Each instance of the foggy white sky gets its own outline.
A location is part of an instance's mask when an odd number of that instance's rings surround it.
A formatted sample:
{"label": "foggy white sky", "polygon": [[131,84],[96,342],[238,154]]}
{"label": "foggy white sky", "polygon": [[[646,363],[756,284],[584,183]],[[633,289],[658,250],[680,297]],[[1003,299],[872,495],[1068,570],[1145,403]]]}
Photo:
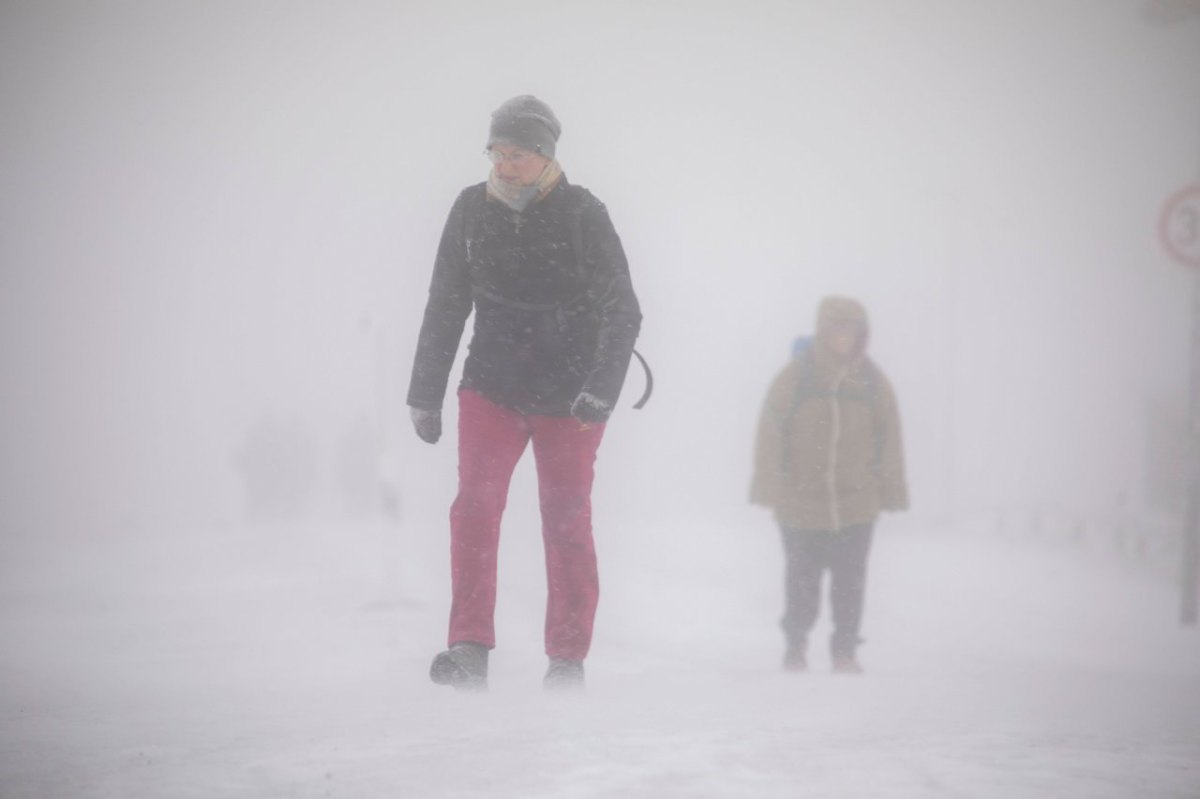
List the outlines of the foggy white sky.
{"label": "foggy white sky", "polygon": [[407,430],[402,398],[438,235],[455,193],[487,173],[481,152],[490,111],[509,96],[533,92],[550,103],[564,123],[558,154],[569,176],[605,200],[625,244],[646,319],[639,348],[654,365],[659,389],[645,411],[629,410],[643,383],[635,369],[601,455],[599,490],[622,500],[608,514],[717,514],[745,503],[752,431],[763,393],[825,293],[850,293],[866,301],[874,323],[873,351],[900,394],[916,513],[1005,505],[1110,508],[1121,494],[1140,500],[1146,403],[1184,396],[1191,279],[1157,247],[1154,224],[1163,199],[1200,173],[1200,19],[1159,29],[1141,19],[1141,2],[827,2],[673,3],[3,3],[0,24],[0,524],[6,534],[176,521],[206,523],[237,518],[239,486],[230,461],[251,419],[267,411],[308,424],[326,468],[338,436],[358,412],[376,413],[374,356],[382,353],[393,392],[385,402],[409,509],[442,518],[453,489],[453,436],[431,450]]}

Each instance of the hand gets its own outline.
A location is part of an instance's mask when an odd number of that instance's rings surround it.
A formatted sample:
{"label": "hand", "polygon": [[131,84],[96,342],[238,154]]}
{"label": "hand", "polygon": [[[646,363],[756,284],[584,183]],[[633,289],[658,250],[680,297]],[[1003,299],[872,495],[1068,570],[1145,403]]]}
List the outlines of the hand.
{"label": "hand", "polygon": [[410,407],[410,415],[417,435],[424,441],[430,444],[436,443],[439,439],[442,431],[441,418],[441,411],[431,411]]}
{"label": "hand", "polygon": [[587,392],[581,392],[571,406],[571,415],[585,425],[606,422],[611,412],[611,405]]}

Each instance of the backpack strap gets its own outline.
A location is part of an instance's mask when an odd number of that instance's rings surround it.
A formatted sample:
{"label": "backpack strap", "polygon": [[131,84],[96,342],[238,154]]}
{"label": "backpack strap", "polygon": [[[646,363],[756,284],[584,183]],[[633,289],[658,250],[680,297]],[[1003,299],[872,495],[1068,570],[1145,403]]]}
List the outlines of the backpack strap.
{"label": "backpack strap", "polygon": [[472,252],[479,220],[483,214],[487,191],[486,184],[467,189],[474,194],[466,199],[463,232],[466,260],[469,267],[472,258]]}
{"label": "backpack strap", "polygon": [[875,459],[874,468],[877,474],[882,473],[885,424],[879,401],[879,389],[881,382],[881,374],[873,361],[867,359],[864,365],[865,379],[870,402],[875,444]]}
{"label": "backpack strap", "polygon": [[576,197],[574,203],[568,212],[572,249],[575,258],[576,268],[579,273],[583,272],[585,261],[585,253],[583,243],[582,218],[586,202],[586,191],[581,187],[570,186],[575,190]]}

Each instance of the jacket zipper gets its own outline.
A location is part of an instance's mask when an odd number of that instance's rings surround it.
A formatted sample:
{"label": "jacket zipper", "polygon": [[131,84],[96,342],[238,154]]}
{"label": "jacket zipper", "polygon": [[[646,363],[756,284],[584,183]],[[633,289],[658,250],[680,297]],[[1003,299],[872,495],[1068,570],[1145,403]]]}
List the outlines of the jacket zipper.
{"label": "jacket zipper", "polygon": [[841,433],[840,406],[838,396],[840,385],[846,374],[847,370],[843,370],[837,374],[832,382],[830,391],[831,415],[830,442],[827,469],[827,486],[829,495],[832,530],[837,531],[841,529],[840,506],[837,495],[836,483],[837,451]]}

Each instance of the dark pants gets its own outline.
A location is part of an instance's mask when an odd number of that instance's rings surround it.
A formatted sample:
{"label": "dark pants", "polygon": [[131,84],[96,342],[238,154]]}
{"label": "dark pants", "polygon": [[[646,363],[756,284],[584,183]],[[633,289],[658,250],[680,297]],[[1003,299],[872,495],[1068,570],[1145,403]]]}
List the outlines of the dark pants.
{"label": "dark pants", "polygon": [[786,557],[785,588],[786,602],[782,625],[790,648],[804,650],[808,636],[819,614],[823,573],[827,568],[831,575],[830,598],[834,628],[830,644],[834,657],[853,656],[859,641],[859,632],[863,609],[868,557],[874,524],[868,523],[835,530],[803,530],[781,529]]}

